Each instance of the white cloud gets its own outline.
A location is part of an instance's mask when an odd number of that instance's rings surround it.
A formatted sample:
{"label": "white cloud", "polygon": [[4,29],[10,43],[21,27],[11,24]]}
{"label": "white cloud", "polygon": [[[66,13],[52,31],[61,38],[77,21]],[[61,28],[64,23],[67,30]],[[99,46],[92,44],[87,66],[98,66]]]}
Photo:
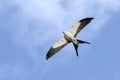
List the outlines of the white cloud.
{"label": "white cloud", "polygon": [[[42,57],[44,53],[38,53],[37,51],[37,47],[42,48],[42,51],[46,51],[47,48],[44,48],[43,50],[42,46],[46,45],[50,47],[47,43],[51,44],[62,36],[62,33],[59,32],[62,32],[64,30],[68,30],[71,26],[76,21],[85,17],[94,17],[95,19],[88,27],[87,31],[85,31],[88,39],[93,39],[94,36],[99,33],[99,32],[102,28],[102,27],[109,19],[114,12],[116,12],[120,11],[120,7],[119,0],[90,0],[92,1],[86,0],[8,0],[3,0],[5,1],[0,1],[0,11],[2,11],[2,13],[9,12],[10,8],[12,10],[11,8],[15,7],[15,10],[11,11],[8,15],[10,15],[10,17],[8,17],[8,24],[7,28],[11,29],[12,32],[14,36],[14,40],[19,44],[26,47],[28,50],[30,54],[28,55],[36,57],[33,59],[37,59],[37,61],[38,61],[40,54]],[[91,37],[88,35],[91,34]],[[56,35],[58,35],[58,36],[54,36]],[[0,15],[1,17],[1,13]]]}
{"label": "white cloud", "polygon": [[[91,24],[89,26],[86,32],[86,38],[91,39],[95,36],[95,34],[99,32],[101,29],[103,24],[111,17],[112,13],[116,12],[120,10],[119,7],[120,7],[119,0],[96,0],[98,1],[92,0],[91,1],[85,0],[77,0],[79,1],[73,0],[65,0],[67,1],[61,0],[19,0],[8,0],[10,1],[5,0],[4,1],[0,1],[1,5],[0,4],[0,9],[3,13],[7,12],[10,17],[6,17],[8,18],[8,23],[7,27],[12,30],[13,34],[15,37],[15,41],[25,46],[30,50],[29,48],[35,49],[37,46],[41,46],[41,47],[46,43],[52,39],[54,35],[59,35],[54,37],[56,38],[53,40],[58,39],[62,36],[62,32],[61,34],[58,34],[64,30],[68,30],[71,26],[74,23],[80,19],[91,16],[95,18]],[[91,37],[88,35],[91,34]],[[80,34],[83,35],[83,33]],[[11,9],[11,13],[10,11]]]}
{"label": "white cloud", "polygon": [[[57,32],[60,32],[64,30],[68,30],[71,26],[76,21],[85,17],[94,16],[92,17],[95,17],[94,25],[92,22],[92,25],[90,29],[93,34],[91,34],[91,36],[102,28],[102,23],[103,25],[112,14],[108,13],[111,12],[111,13],[114,11],[119,11],[119,7],[120,5],[118,0],[98,0],[96,1],[92,0],[91,2],[87,0],[80,1],[70,0],[69,1],[51,0],[47,1],[47,0],[42,1],[40,0],[13,0],[9,1],[9,7],[14,6],[14,5],[18,7],[18,12],[12,14],[15,14],[12,18],[11,24],[16,24],[17,27],[15,28],[16,30],[15,32],[18,39],[19,40],[21,41],[21,39],[26,40],[25,43],[23,40],[23,44],[27,43],[27,45],[39,45],[46,42],[46,40],[50,40],[45,38],[49,37],[46,35],[50,35],[50,37],[49,38],[53,36],[54,34],[54,33],[59,35]],[[6,6],[7,1],[6,1],[1,4],[5,6]],[[42,35],[43,40],[42,41],[40,37],[41,33]],[[53,31],[56,31],[56,32],[53,33]],[[6,9],[9,10],[10,8]],[[13,6],[12,4],[13,1]],[[104,16],[104,20],[103,18]],[[95,24],[96,23],[98,24]],[[31,26],[32,25],[34,26]],[[46,30],[47,29],[49,30]],[[57,28],[57,31],[56,30]]]}
{"label": "white cloud", "polygon": [[[1,1],[1,6],[0,10],[4,12],[3,13],[11,10],[11,12],[7,15],[10,15],[10,17],[8,17],[8,25],[7,27],[12,30],[14,37],[14,39],[18,44],[23,45],[29,50],[27,51],[34,53],[34,56],[38,56],[36,49],[38,46],[41,47],[45,45],[46,43],[50,43],[51,41],[51,44],[62,36],[62,31],[64,30],[68,30],[73,24],[74,23],[80,19],[87,17],[91,17],[91,16],[95,18],[89,26],[87,30],[83,30],[83,33],[81,33],[81,37],[84,38],[83,34],[84,34],[85,31],[86,36],[85,38],[89,39],[93,39],[93,38],[101,29],[103,24],[104,24],[108,21],[112,14],[112,13],[116,12],[120,10],[119,7],[120,7],[119,0],[96,0],[98,1],[92,0],[91,1],[85,0],[77,0],[79,1],[73,0],[65,0],[67,1],[61,0],[63,1],[59,0],[36,0],[11,0],[8,2],[7,0],[5,1]],[[54,35],[59,35],[54,37]],[[88,35],[91,34],[91,36]],[[54,40],[52,39],[53,37],[54,39]]]}

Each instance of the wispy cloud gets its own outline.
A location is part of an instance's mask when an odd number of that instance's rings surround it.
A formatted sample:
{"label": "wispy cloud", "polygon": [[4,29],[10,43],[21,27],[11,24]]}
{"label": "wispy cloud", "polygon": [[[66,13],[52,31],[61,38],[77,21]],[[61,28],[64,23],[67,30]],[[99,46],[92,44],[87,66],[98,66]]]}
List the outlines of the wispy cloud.
{"label": "wispy cloud", "polygon": [[[15,29],[14,32],[15,32],[15,36],[17,36],[17,40],[21,40],[19,41],[24,43],[23,44],[30,46],[37,46],[44,43],[50,39],[50,37],[53,38],[52,36],[58,32],[65,30],[63,29],[68,30],[74,22],[85,17],[93,16],[95,19],[94,23],[97,23],[91,25],[93,26],[89,27],[91,31],[89,32],[93,33],[100,30],[103,27],[100,25],[104,24],[107,19],[109,19],[112,14],[108,13],[110,12],[112,13],[116,11],[119,11],[119,1],[117,0],[109,0],[111,1],[105,0],[99,0],[95,1],[93,0],[90,2],[86,0],[81,1],[77,1],[67,0],[65,1],[55,0],[45,1],[47,0],[42,1],[38,0],[31,1],[33,0],[10,0],[9,2],[5,1],[2,2],[2,9],[0,10],[6,9],[6,12],[10,10],[11,8],[11,15],[8,14],[11,21],[9,21],[9,23],[13,28],[11,29]],[[5,8],[7,3],[7,9]],[[91,35],[93,35],[92,33]],[[41,38],[42,36],[42,40]],[[54,31],[56,32],[53,32]],[[48,35],[50,36],[47,36]]]}
{"label": "wispy cloud", "polygon": [[[74,23],[80,19],[87,17],[94,17],[95,19],[89,26],[86,32],[86,38],[91,39],[97,34],[98,34],[103,27],[102,27],[110,18],[114,13],[120,11],[120,7],[119,0],[90,0],[92,1],[84,0],[8,0],[0,0],[0,17],[2,17],[2,19],[0,19],[2,26],[5,27],[10,30],[13,34],[14,38],[13,40],[18,44],[25,47],[28,51],[29,54],[27,55],[33,56],[39,63],[39,56],[44,56],[45,54],[43,53],[39,54],[37,50],[38,50],[39,47],[42,52],[43,52],[47,51],[45,50],[51,46],[47,44],[45,43],[47,43],[51,44],[62,36],[62,33],[60,34],[63,30],[69,30],[69,29],[73,23]],[[6,72],[4,68],[2,73]],[[46,48],[46,47],[43,48],[44,45],[49,47]],[[46,66],[44,70],[48,70]],[[16,73],[16,70],[20,70],[18,67],[15,71]],[[91,37],[88,35],[91,34]],[[80,34],[83,35],[83,33]],[[59,36],[54,36],[57,35]]]}

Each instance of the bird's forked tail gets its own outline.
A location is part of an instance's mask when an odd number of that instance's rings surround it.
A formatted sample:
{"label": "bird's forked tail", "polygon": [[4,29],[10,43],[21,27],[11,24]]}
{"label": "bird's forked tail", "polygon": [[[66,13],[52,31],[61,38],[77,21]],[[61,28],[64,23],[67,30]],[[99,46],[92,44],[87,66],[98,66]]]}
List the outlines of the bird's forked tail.
{"label": "bird's forked tail", "polygon": [[78,39],[76,40],[80,43],[77,45],[73,43],[76,53],[77,56],[79,56],[78,52],[78,48],[79,44],[84,44],[82,43],[91,44],[91,43],[85,41],[79,40]]}

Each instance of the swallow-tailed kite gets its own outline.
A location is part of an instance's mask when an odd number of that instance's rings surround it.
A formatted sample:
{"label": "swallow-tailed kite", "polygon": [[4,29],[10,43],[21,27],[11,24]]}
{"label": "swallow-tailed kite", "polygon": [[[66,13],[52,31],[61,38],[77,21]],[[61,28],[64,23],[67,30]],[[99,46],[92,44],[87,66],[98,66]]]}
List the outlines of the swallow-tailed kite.
{"label": "swallow-tailed kite", "polygon": [[65,31],[63,32],[64,36],[65,37],[63,37],[54,44],[49,50],[46,56],[46,58],[47,60],[56,53],[60,50],[67,45],[67,44],[72,42],[74,46],[77,56],[78,56],[78,52],[77,48],[78,50],[78,45],[84,43],[90,44],[90,43],[85,41],[79,40],[75,38],[80,31],[89,23],[90,23],[92,19],[95,19],[92,17],[88,18],[85,18],[81,20],[74,24],[70,30],[69,31]]}

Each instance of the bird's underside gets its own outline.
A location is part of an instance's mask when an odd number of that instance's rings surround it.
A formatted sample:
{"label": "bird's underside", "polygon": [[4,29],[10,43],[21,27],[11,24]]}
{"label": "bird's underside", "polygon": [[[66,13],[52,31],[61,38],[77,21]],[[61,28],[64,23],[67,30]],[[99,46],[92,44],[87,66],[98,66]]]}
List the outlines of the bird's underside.
{"label": "bird's underside", "polygon": [[90,44],[90,43],[85,41],[79,40],[75,38],[80,31],[89,23],[90,23],[90,21],[94,18],[91,17],[89,18],[85,18],[81,20],[74,24],[70,30],[65,32],[62,33],[64,33],[64,37],[63,37],[54,44],[49,50],[46,56],[46,58],[47,60],[59,51],[69,43],[72,42],[74,46],[77,56],[78,56],[78,51],[77,51],[79,43],[80,44],[85,43]]}

